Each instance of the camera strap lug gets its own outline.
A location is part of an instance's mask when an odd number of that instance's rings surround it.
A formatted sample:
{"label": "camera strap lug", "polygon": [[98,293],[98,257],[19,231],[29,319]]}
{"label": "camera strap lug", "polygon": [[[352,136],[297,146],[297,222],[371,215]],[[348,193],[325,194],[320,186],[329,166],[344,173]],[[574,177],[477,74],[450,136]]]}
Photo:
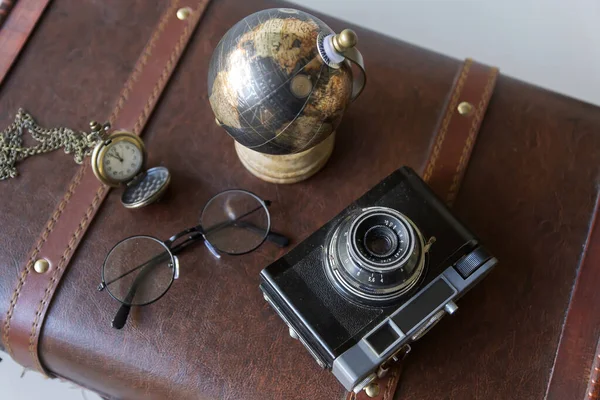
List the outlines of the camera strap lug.
{"label": "camera strap lug", "polygon": [[388,360],[381,364],[377,372],[377,377],[382,378],[386,376],[389,370],[393,364],[403,361],[412,349],[409,344],[405,344],[392,355]]}
{"label": "camera strap lug", "polygon": [[430,249],[432,245],[436,242],[436,237],[433,236],[429,238],[423,249],[423,253],[427,253]]}

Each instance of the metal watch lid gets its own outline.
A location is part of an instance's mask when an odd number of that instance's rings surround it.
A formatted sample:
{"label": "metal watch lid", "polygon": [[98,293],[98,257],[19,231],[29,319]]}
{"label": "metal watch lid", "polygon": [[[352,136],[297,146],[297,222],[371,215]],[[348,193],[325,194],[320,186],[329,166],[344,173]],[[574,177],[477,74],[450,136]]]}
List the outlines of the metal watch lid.
{"label": "metal watch lid", "polygon": [[121,200],[123,205],[127,208],[139,208],[145,206],[154,202],[160,198],[170,183],[170,174],[167,168],[163,167],[155,167],[148,170],[139,178],[128,184],[123,193]]}

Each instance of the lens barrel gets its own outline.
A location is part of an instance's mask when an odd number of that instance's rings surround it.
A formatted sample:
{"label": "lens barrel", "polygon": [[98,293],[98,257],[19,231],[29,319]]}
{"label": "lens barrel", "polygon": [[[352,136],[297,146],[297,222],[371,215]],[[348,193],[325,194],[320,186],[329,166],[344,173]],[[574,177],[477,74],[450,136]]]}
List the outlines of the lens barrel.
{"label": "lens barrel", "polygon": [[361,303],[373,304],[390,303],[404,295],[414,287],[422,275],[425,266],[424,245],[423,237],[417,227],[404,215],[394,209],[383,207],[372,207],[353,214],[340,223],[330,236],[327,248],[326,266],[327,274],[334,285],[343,295]]}

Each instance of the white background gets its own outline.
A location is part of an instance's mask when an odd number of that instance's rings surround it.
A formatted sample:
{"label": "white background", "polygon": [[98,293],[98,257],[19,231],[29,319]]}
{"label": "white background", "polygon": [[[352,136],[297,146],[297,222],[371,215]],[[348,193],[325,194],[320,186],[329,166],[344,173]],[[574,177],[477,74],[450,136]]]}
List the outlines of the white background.
{"label": "white background", "polygon": [[[500,67],[502,73],[593,103],[600,105],[600,0],[408,0],[298,0],[296,3],[383,33],[460,59],[471,57],[479,61]],[[20,380],[22,369],[2,354],[4,360],[0,365],[0,398],[8,400],[56,399],[65,400],[100,399],[89,392],[85,394],[73,385],[56,381],[45,380],[38,374],[29,372]]]}
{"label": "white background", "polygon": [[[499,67],[502,73],[589,102],[600,105],[600,0],[296,0],[295,3],[444,54],[460,59],[471,57],[478,61]],[[368,74],[368,60],[365,61]]]}

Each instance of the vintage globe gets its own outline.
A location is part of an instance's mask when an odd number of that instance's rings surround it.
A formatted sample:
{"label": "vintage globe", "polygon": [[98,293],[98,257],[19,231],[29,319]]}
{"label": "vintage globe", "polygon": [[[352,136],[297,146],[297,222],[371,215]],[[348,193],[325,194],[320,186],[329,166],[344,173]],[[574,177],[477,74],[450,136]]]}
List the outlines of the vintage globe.
{"label": "vintage globe", "polygon": [[327,35],[334,33],[324,22],[309,14],[294,9],[280,8],[260,11],[245,18],[232,27],[221,40],[214,51],[210,63],[208,81],[209,100],[218,122],[238,143],[257,152],[275,155],[299,153],[315,146],[330,136],[338,126],[352,95],[352,70],[345,62],[335,67],[328,66],[319,55],[317,40],[318,34]]}

